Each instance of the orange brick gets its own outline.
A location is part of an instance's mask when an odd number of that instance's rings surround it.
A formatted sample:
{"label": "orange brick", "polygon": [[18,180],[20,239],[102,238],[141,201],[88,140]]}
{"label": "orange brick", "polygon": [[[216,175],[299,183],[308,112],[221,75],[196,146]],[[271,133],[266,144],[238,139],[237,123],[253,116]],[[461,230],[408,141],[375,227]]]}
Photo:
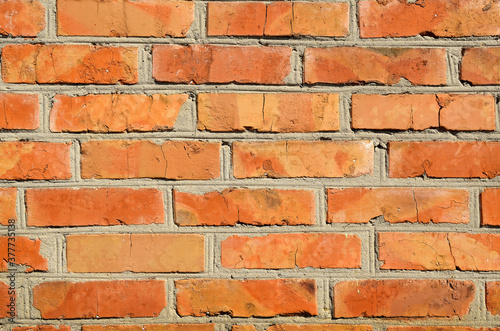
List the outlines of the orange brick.
{"label": "orange brick", "polygon": [[285,84],[284,80],[291,73],[291,48],[285,47],[259,47],[249,46],[245,47],[235,46],[195,45],[184,46],[178,45],[158,45],[153,47],[153,77],[160,82],[200,84],[211,83],[228,83]]}
{"label": "orange brick", "polygon": [[492,314],[493,315],[500,315],[500,282],[487,282],[486,285],[486,305],[488,312]]}
{"label": "orange brick", "polygon": [[[0,236],[0,272],[6,272],[11,267],[18,268],[12,265],[21,265],[26,266],[25,272],[40,271],[48,271],[48,260],[40,254],[41,239],[32,240],[27,237],[15,236],[17,237]],[[14,255],[8,254],[13,252],[8,248],[15,249]],[[11,261],[9,258],[15,259]]]}
{"label": "orange brick", "polygon": [[32,326],[24,327],[16,327],[11,330],[15,331],[71,331],[71,327],[70,326],[60,325],[55,326],[53,325],[37,325],[39,326],[35,326],[31,327]]}
{"label": "orange brick", "polygon": [[226,189],[221,192],[214,191],[199,195],[185,192],[174,191],[174,211],[175,223],[181,226],[214,225],[220,226],[241,224],[258,225],[310,225],[315,224],[315,196],[313,191],[266,189]]}
{"label": "orange brick", "polygon": [[499,331],[499,328],[477,328],[458,326],[419,326],[407,327],[400,326],[396,327],[388,327],[387,330],[390,331]]}
{"label": "orange brick", "polygon": [[14,36],[35,37],[46,27],[45,18],[45,7],[39,0],[9,0],[0,2],[0,34],[6,36]]}
{"label": "orange brick", "polygon": [[95,235],[71,235],[67,237],[66,251],[68,271],[82,273],[121,272],[125,271],[140,272],[199,272],[204,271],[204,254],[205,249],[204,236],[195,234],[97,234]]}
{"label": "orange brick", "polygon": [[394,178],[413,177],[421,176],[425,174],[429,177],[472,178],[494,178],[500,174],[500,158],[491,157],[494,155],[500,155],[500,142],[464,141],[428,141],[424,142],[389,142],[389,176]]}
{"label": "orange brick", "polygon": [[497,19],[500,15],[500,4],[486,0],[467,0],[463,1],[437,0],[427,2],[419,0],[414,2],[391,0],[371,0],[358,2],[359,14],[360,34],[362,38],[405,37],[421,35],[429,35],[437,37],[459,37],[500,35],[500,26]]}
{"label": "orange brick", "polygon": [[270,317],[279,315],[296,316],[294,315],[310,316],[317,315],[317,303],[316,284],[314,280],[283,279],[237,280],[223,279],[190,279],[174,281],[177,291],[177,311],[180,316],[199,316],[227,314],[233,317]]}
{"label": "orange brick", "polygon": [[17,180],[33,180],[56,179],[71,179],[70,152],[71,143],[25,142],[14,141],[12,142],[0,142],[0,154],[2,157],[0,160],[0,179]]}
{"label": "orange brick", "polygon": [[252,325],[233,325],[231,329],[233,331],[257,331],[256,328]]}
{"label": "orange brick", "polygon": [[417,188],[347,188],[343,189],[328,189],[328,223],[367,223],[376,217],[383,216],[384,220],[391,223],[415,222],[420,223],[469,223],[469,194],[467,190],[451,189]]}
{"label": "orange brick", "polygon": [[142,95],[109,94],[107,95],[90,95],[73,97],[65,95],[56,95],[50,116],[51,131],[56,132],[124,132],[147,131],[164,131],[173,129],[176,120],[182,106],[188,99],[188,95],[184,94],[167,95],[155,94],[150,96]]}
{"label": "orange brick", "polygon": [[349,31],[349,5],[345,3],[309,3],[303,2],[275,3],[267,4],[256,2],[241,3],[235,2],[210,2],[208,6],[207,35],[240,36],[299,36],[306,35],[317,36],[340,37],[348,35]]}
{"label": "orange brick", "polygon": [[84,84],[133,84],[138,82],[138,48],[129,47],[94,46],[82,45],[38,45],[8,45],[2,48],[2,73],[3,81],[9,83],[50,84],[61,83]]}
{"label": "orange brick", "polygon": [[215,329],[214,324],[153,324],[149,325],[82,325],[82,331],[214,331]]}
{"label": "orange brick", "polygon": [[0,225],[8,225],[8,220],[17,220],[16,204],[17,194],[17,188],[0,188]]}
{"label": "orange brick", "polygon": [[352,325],[330,324],[321,324],[313,325],[315,324],[299,325],[285,325],[279,324],[281,325],[273,325],[269,327],[266,331],[323,331],[370,331],[373,329],[372,326],[366,325]]}
{"label": "orange brick", "polygon": [[[489,85],[500,84],[500,67],[497,65],[500,60],[500,47],[493,47],[489,48],[483,47],[485,48],[475,48],[465,49],[463,52],[460,75],[460,79],[474,85]],[[500,4],[495,4],[499,6]]]}
{"label": "orange brick", "polygon": [[46,282],[33,287],[33,306],[39,310],[43,319],[78,318],[90,318],[129,317],[156,317],[166,306],[165,282],[158,280],[115,280],[111,281],[74,282],[60,281]]}
{"label": "orange brick", "polygon": [[18,94],[2,93],[0,96],[0,102],[1,106],[0,111],[0,130],[4,129],[7,130],[16,130],[20,129],[29,130],[34,130],[39,128],[39,102],[38,95],[34,94]]}
{"label": "orange brick", "polygon": [[220,177],[219,151],[222,144],[218,143],[193,141],[168,141],[160,145],[150,141],[137,141],[114,140],[110,141],[93,141],[82,143],[81,154],[82,178],[159,178],[182,179],[211,179]]}
{"label": "orange brick", "polygon": [[434,127],[452,130],[472,131],[481,130],[490,131],[495,130],[495,98],[491,95],[479,95],[439,94],[433,95],[425,94],[359,95],[354,94],[352,98],[352,129],[399,130],[423,130]]}
{"label": "orange brick", "polygon": [[[15,290],[15,282],[12,287],[8,287],[10,286],[6,283],[0,281],[0,318],[9,317],[15,317],[17,311],[15,305],[16,301],[12,301],[11,299],[17,300],[17,293]],[[14,306],[14,309],[10,308]],[[14,302],[14,304],[11,303]]]}
{"label": "orange brick", "polygon": [[272,142],[233,142],[233,153],[234,175],[237,178],[268,177],[274,178],[291,177],[354,177],[371,174],[373,170],[373,141],[276,141]]}
{"label": "orange brick", "polygon": [[68,36],[101,36],[124,37],[164,37],[168,36],[179,37],[185,37],[194,19],[194,2],[188,1],[142,0],[136,0],[132,1],[126,0],[102,1],[98,3],[93,0],[57,0],[57,19],[58,35]]}
{"label": "orange brick", "polygon": [[446,54],[445,49],[387,48],[334,47],[336,48],[307,48],[304,57],[304,83],[309,84],[321,83],[336,84],[359,84],[374,83],[386,85],[393,85],[399,83],[403,77],[414,85],[446,85]]}
{"label": "orange brick", "polygon": [[500,270],[500,236],[496,234],[440,233],[397,233],[379,233],[379,259],[384,262],[380,269],[434,270],[459,270],[482,271],[495,271]]}
{"label": "orange brick", "polygon": [[26,189],[26,199],[27,221],[28,226],[48,226],[52,227],[69,226],[114,225],[126,224],[124,225],[164,223],[164,216],[163,195],[161,191],[152,189],[110,188],[94,188],[71,189]]}
{"label": "orange brick", "polygon": [[486,188],[481,194],[481,225],[500,226],[500,189],[496,188]]}
{"label": "orange brick", "polygon": [[213,94],[198,94],[198,129],[210,131],[223,132],[254,130],[258,132],[300,132],[339,131],[339,96],[334,94]]}
{"label": "orange brick", "polygon": [[387,280],[367,280],[345,281],[337,283],[334,287],[334,318],[371,317],[445,317],[462,316],[467,315],[475,295],[475,284],[471,281],[443,280],[426,279],[428,280],[391,279]]}
{"label": "orange brick", "polygon": [[232,236],[221,242],[221,262],[223,267],[233,269],[288,269],[312,267],[317,268],[361,268],[361,239],[355,235],[328,233],[316,234],[271,234],[259,237]]}

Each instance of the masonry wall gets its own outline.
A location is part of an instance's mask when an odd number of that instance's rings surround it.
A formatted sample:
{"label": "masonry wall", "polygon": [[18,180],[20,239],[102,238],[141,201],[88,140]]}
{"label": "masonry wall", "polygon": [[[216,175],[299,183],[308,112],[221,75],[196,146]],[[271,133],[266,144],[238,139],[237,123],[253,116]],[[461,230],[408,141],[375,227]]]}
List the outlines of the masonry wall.
{"label": "masonry wall", "polygon": [[404,0],[233,2],[134,0],[5,0],[0,3],[1,64],[0,151],[0,270],[0,328],[5,331],[345,331],[443,331],[500,330],[500,128],[498,116],[500,89],[500,2],[493,0]]}

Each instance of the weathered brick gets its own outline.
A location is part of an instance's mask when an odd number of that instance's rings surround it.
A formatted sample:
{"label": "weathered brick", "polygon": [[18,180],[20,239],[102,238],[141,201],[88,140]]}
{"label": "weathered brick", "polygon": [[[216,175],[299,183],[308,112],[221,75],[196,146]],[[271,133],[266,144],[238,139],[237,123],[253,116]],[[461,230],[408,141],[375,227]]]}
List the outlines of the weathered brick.
{"label": "weathered brick", "polygon": [[373,329],[372,326],[366,325],[352,325],[330,324],[315,324],[317,325],[312,324],[302,325],[285,325],[282,324],[278,325],[273,325],[269,327],[266,331],[323,331],[370,331]]}
{"label": "weathered brick", "polygon": [[482,271],[495,271],[500,270],[500,236],[496,234],[440,233],[401,233],[392,232],[388,233],[379,233],[379,259],[384,263],[380,269],[438,270],[459,270]]}
{"label": "weathered brick", "polygon": [[[34,271],[48,271],[48,261],[40,252],[41,240],[37,239],[33,240],[27,237],[15,236],[17,237],[0,236],[0,272],[6,272],[13,263],[18,266],[22,265],[26,267],[25,271],[26,273]],[[14,261],[8,259],[13,257]],[[11,251],[12,248],[16,251]]]}
{"label": "weathered brick", "polygon": [[85,318],[134,317],[156,317],[166,306],[165,282],[158,280],[114,280],[112,281],[101,281],[81,282],[57,281],[41,283],[33,288],[33,306],[39,310],[43,319],[76,318]]}
{"label": "weathered brick", "polygon": [[362,95],[354,94],[352,98],[352,129],[399,130],[424,130],[430,128],[440,128],[451,130],[473,131],[478,130],[490,131],[495,130],[495,98],[491,95],[441,94],[403,94],[381,95]]}
{"label": "weathered brick", "polygon": [[35,0],[9,0],[0,2],[0,34],[6,36],[14,36],[35,37],[46,27],[45,18],[45,8],[41,1]]}
{"label": "weathered brick", "polygon": [[355,235],[329,233],[315,234],[310,234],[271,234],[259,237],[232,236],[221,242],[221,263],[223,267],[233,269],[288,269],[312,267],[317,268],[361,268],[361,239]]}
{"label": "weathered brick", "polygon": [[486,188],[481,194],[481,225],[494,226],[500,226],[500,188]]}
{"label": "weathered brick", "polygon": [[254,130],[258,132],[302,132],[339,131],[339,94],[288,94],[205,94],[198,94],[198,129],[210,131],[223,132]]}
{"label": "weathered brick", "polygon": [[91,141],[82,143],[81,154],[82,178],[158,178],[181,179],[211,179],[220,177],[220,167],[219,150],[222,143],[193,141],[167,141],[160,145],[151,141],[131,140],[111,140],[109,141]]}
{"label": "weathered brick", "polygon": [[443,0],[436,0],[428,2],[420,0],[414,2],[391,0],[371,0],[358,2],[360,32],[361,38],[404,37],[423,35],[428,35],[438,37],[456,37],[500,35],[500,26],[497,21],[500,14],[500,4],[486,0],[467,0],[463,1]]}
{"label": "weathered brick", "polygon": [[58,35],[68,36],[82,36],[143,37],[164,37],[168,36],[179,37],[185,37],[194,19],[194,2],[188,1],[142,0],[120,0],[95,2],[95,0],[57,0],[57,19]]}
{"label": "weathered brick", "polygon": [[489,313],[493,315],[500,315],[500,282],[487,282],[486,285],[486,307]]}
{"label": "weathered brick", "polygon": [[224,46],[208,45],[191,45],[187,46],[175,45],[158,45],[153,47],[153,77],[160,82],[200,84],[211,83],[228,83],[285,84],[284,80],[291,73],[291,48],[285,47]]}
{"label": "weathered brick", "polygon": [[148,325],[82,325],[82,331],[214,331],[215,329],[214,324],[152,324]]}
{"label": "weathered brick", "polygon": [[[14,290],[14,293],[9,293],[13,290],[9,290],[9,286],[8,284],[1,281],[0,282],[0,318],[17,316],[17,312],[15,304],[16,304],[17,298],[17,292]],[[12,302],[14,302],[14,310],[11,309]],[[10,300],[13,298],[15,301]]]}
{"label": "weathered brick", "polygon": [[235,2],[208,2],[207,35],[240,36],[299,36],[303,35],[337,37],[347,36],[349,32],[349,5],[345,3],[318,3],[296,2],[281,3],[277,2],[268,4],[256,2],[241,3]]}
{"label": "weathered brick", "polygon": [[16,204],[17,194],[17,188],[0,188],[0,225],[8,225],[8,220],[17,220]]}
{"label": "weathered brick", "polygon": [[27,226],[45,227],[105,225],[118,225],[123,224],[127,225],[142,224],[164,223],[164,216],[163,196],[162,192],[156,189],[108,188],[94,188],[71,189],[64,188],[54,189],[26,189]]}
{"label": "weathered brick", "polygon": [[175,281],[177,292],[177,311],[180,316],[201,316],[227,314],[233,317],[268,317],[280,315],[293,316],[297,315],[308,316],[317,315],[317,303],[316,284],[314,280],[281,279],[237,280],[227,279],[192,279]]}
{"label": "weathered brick", "polygon": [[343,189],[328,189],[328,223],[367,223],[376,217],[383,216],[384,220],[391,223],[411,222],[426,223],[469,223],[469,194],[467,190],[451,189],[419,188],[347,188]]}
{"label": "weathered brick", "polygon": [[9,83],[50,84],[61,83],[84,84],[134,84],[138,82],[138,50],[134,47],[118,47],[104,46],[72,45],[68,44],[62,45],[29,45],[8,45],[2,48],[2,73],[3,81]]}
{"label": "weathered brick", "polygon": [[315,224],[315,196],[313,191],[265,189],[226,189],[221,192],[213,191],[202,195],[184,192],[174,191],[174,216],[176,224],[182,226],[209,225],[229,225],[233,226],[237,224],[262,225],[310,225]]}
{"label": "weathered brick", "polygon": [[90,95],[73,97],[65,95],[56,95],[50,115],[50,126],[52,132],[124,132],[147,131],[164,131],[173,129],[176,120],[182,105],[189,99],[187,94],[164,95],[156,94],[150,96],[142,95],[109,94],[105,95]]}
{"label": "weathered brick", "polygon": [[133,271],[131,272],[199,272],[204,271],[204,254],[205,249],[204,236],[195,234],[97,234],[93,235],[73,235],[67,236],[66,252],[68,272],[92,273]]}
{"label": "weathered brick", "polygon": [[0,93],[0,102],[1,106],[0,111],[0,130],[17,130],[21,129],[28,130],[34,130],[39,128],[39,102],[38,95],[34,94],[20,94]]}
{"label": "weathered brick", "polygon": [[71,327],[70,326],[60,325],[54,326],[56,325],[39,325],[35,326],[17,327],[16,327],[11,330],[16,331],[71,331]]}
{"label": "weathered brick", "polygon": [[409,327],[403,326],[398,326],[396,327],[388,327],[387,330],[390,331],[499,331],[499,328],[476,328],[460,326],[413,326]]}
{"label": "weathered brick", "polygon": [[[500,67],[498,64],[500,60],[500,47],[492,47],[490,48],[484,47],[482,48],[471,48],[463,50],[463,56],[460,68],[460,79],[474,85],[491,85],[500,84]],[[496,4],[496,6],[500,6],[500,4]]]}
{"label": "weathered brick", "polygon": [[271,142],[233,142],[233,154],[234,176],[238,178],[265,177],[277,178],[286,177],[354,177],[371,174],[373,170],[373,141],[275,141]]}
{"label": "weathered brick", "polygon": [[233,325],[231,329],[233,331],[257,331],[256,328],[252,325]]}
{"label": "weathered brick", "polygon": [[467,314],[475,295],[475,284],[471,281],[443,280],[426,279],[428,280],[388,279],[384,280],[367,280],[345,281],[337,283],[334,288],[334,318],[367,317],[446,317],[463,316]]}
{"label": "weathered brick", "polygon": [[359,84],[374,83],[386,85],[393,85],[398,83],[404,78],[414,85],[446,85],[446,53],[444,49],[432,48],[423,49],[411,48],[371,48],[349,47],[335,47],[333,48],[309,48],[305,50],[304,61],[304,83],[309,84],[321,83],[336,84]]}
{"label": "weathered brick", "polygon": [[500,175],[500,158],[491,157],[495,155],[500,155],[500,142],[466,141],[436,141],[414,142],[397,142],[393,141],[389,143],[389,176],[394,178],[413,177],[421,176],[425,174],[429,177],[470,178],[493,178]]}
{"label": "weathered brick", "polygon": [[70,152],[71,143],[30,142],[10,141],[8,142],[0,142],[0,155],[3,155],[0,159],[0,179],[15,180],[37,180],[60,179],[71,179]]}

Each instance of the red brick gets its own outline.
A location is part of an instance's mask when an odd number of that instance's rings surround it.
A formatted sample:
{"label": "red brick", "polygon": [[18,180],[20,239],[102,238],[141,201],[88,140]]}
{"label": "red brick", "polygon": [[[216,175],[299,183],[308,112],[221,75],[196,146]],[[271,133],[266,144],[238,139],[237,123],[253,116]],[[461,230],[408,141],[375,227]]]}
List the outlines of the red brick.
{"label": "red brick", "polygon": [[302,93],[298,94],[292,93],[280,94],[198,94],[198,129],[210,131],[223,132],[253,130],[259,132],[300,132],[339,131],[339,94],[308,94]]}
{"label": "red brick", "polygon": [[[34,271],[48,271],[48,260],[40,254],[40,250],[41,240],[39,239],[33,240],[27,237],[15,236],[17,237],[0,236],[0,272],[6,272],[14,264],[18,266],[22,265],[26,267],[25,271],[26,273]],[[10,258],[14,258],[13,262]],[[16,251],[12,251],[13,248]],[[15,268],[19,270],[16,266]]]}
{"label": "red brick", "polygon": [[153,77],[160,82],[200,84],[213,83],[282,84],[291,71],[291,48],[285,47],[224,46],[206,45],[191,45],[187,46],[175,45],[158,45],[153,47]]}
{"label": "red brick", "polygon": [[0,160],[0,179],[15,180],[71,179],[70,151],[71,143],[28,142],[10,141],[12,142],[0,142],[0,153],[3,157]]}
{"label": "red brick", "polygon": [[131,140],[113,140],[109,141],[90,141],[82,144],[81,153],[82,178],[158,178],[181,179],[207,179],[220,178],[220,167],[219,150],[222,143],[193,141],[167,141],[160,145],[151,141]]}
{"label": "red brick", "polygon": [[116,280],[112,281],[73,282],[61,281],[46,282],[33,287],[33,306],[39,310],[43,319],[78,318],[138,317],[156,317],[166,306],[165,282],[158,280]]}
{"label": "red brick", "polygon": [[379,259],[384,262],[380,269],[436,270],[459,270],[482,271],[495,271],[500,270],[500,236],[496,234],[438,233],[379,233]]}
{"label": "red brick", "polygon": [[[11,304],[11,302],[16,302],[17,300],[17,292],[14,290],[9,290],[9,287],[10,288],[8,284],[1,281],[0,282],[0,318],[9,317],[13,317],[17,315],[15,314],[18,310],[11,311],[10,307],[6,306]],[[16,301],[10,301],[13,297]],[[15,291],[12,294],[11,291]],[[11,315],[14,314],[14,316]]]}
{"label": "red brick", "polygon": [[127,0],[102,1],[97,3],[93,0],[57,0],[57,19],[58,35],[83,36],[141,37],[164,37],[168,36],[179,37],[185,37],[194,19],[194,2],[188,1]]}
{"label": "red brick", "polygon": [[175,223],[180,226],[213,225],[217,226],[242,224],[257,225],[310,225],[315,224],[315,194],[311,191],[265,189],[226,189],[221,192],[214,191],[203,194],[196,194],[184,192],[174,191],[174,211]]}
{"label": "red brick", "polygon": [[460,1],[444,0],[424,1],[420,0],[413,2],[390,0],[372,0],[358,2],[359,14],[360,34],[362,38],[405,37],[421,35],[429,35],[437,37],[459,37],[500,35],[500,27],[497,20],[500,15],[500,4],[486,0],[470,0]]}
{"label": "red brick", "polygon": [[419,188],[347,188],[343,189],[328,189],[328,223],[367,223],[376,217],[383,216],[384,220],[391,223],[409,222],[414,223],[469,223],[469,194],[467,190],[451,189]]}
{"label": "red brick", "polygon": [[334,318],[369,317],[444,317],[463,316],[467,314],[475,295],[475,284],[471,281],[443,280],[435,280],[431,279],[425,280],[391,279],[387,280],[361,280],[340,282],[334,286]]}
{"label": "red brick", "polygon": [[281,279],[238,280],[220,279],[191,279],[174,281],[177,291],[177,311],[180,316],[201,316],[227,314],[233,317],[270,317],[279,315],[294,316],[298,315],[305,316],[317,315],[317,303],[316,284],[314,280]]}
{"label": "red brick", "polygon": [[221,263],[223,267],[233,269],[288,269],[312,267],[317,268],[361,268],[361,239],[355,235],[328,233],[303,234],[271,234],[259,237],[232,236],[221,242]]}
{"label": "red brick", "polygon": [[240,36],[299,36],[303,35],[337,37],[347,36],[349,32],[349,5],[345,3],[308,3],[304,2],[276,3],[267,4],[256,2],[243,3],[233,2],[210,2],[208,6],[207,35]]}
{"label": "red brick", "polygon": [[500,226],[500,188],[486,188],[481,194],[481,225],[494,226]]}
{"label": "red brick", "polygon": [[187,94],[164,95],[156,94],[150,96],[142,95],[109,94],[105,95],[90,95],[73,97],[65,95],[56,95],[50,116],[50,126],[52,132],[120,132],[153,131],[164,131],[173,129],[176,120],[182,105],[189,99]]}
{"label": "red brick", "polygon": [[352,129],[399,130],[423,130],[434,127],[452,130],[474,131],[479,130],[491,131],[495,129],[495,99],[492,95],[438,94],[434,95],[424,94],[360,95],[354,94],[352,98]]}
{"label": "red brick", "polygon": [[238,178],[265,177],[277,178],[288,177],[356,177],[373,173],[373,141],[274,141],[272,142],[233,142],[233,154],[234,176]]}
{"label": "red brick", "polygon": [[285,325],[279,324],[281,325],[273,325],[269,327],[266,331],[370,331],[373,329],[372,326],[366,325],[352,325],[330,324],[321,324],[313,325],[315,324],[299,325]]}
{"label": "red brick", "polygon": [[37,326],[17,327],[16,327],[11,330],[16,331],[71,331],[71,327],[70,326],[60,325],[55,326],[53,325],[39,325]]}
{"label": "red brick", "polygon": [[486,285],[486,306],[489,313],[493,315],[500,315],[500,282],[487,282]]}
{"label": "red brick", "polygon": [[204,254],[205,249],[204,236],[195,234],[98,234],[94,235],[73,235],[67,236],[66,251],[68,272],[88,273],[119,272],[129,271],[136,272],[199,272],[204,271]]}
{"label": "red brick", "polygon": [[1,109],[0,107],[0,130],[4,129],[7,130],[18,130],[22,129],[27,130],[34,130],[39,128],[39,102],[38,95],[34,94],[18,94],[2,93],[0,96]]}
{"label": "red brick", "polygon": [[51,84],[61,83],[82,84],[133,84],[138,82],[138,50],[134,47],[121,47],[78,45],[8,45],[2,48],[2,73],[3,81],[8,83]]}
{"label": "red brick", "polygon": [[500,155],[500,142],[464,141],[428,141],[424,142],[389,142],[389,176],[394,178],[415,177],[421,176],[425,174],[429,177],[470,178],[493,178],[500,175],[500,158],[491,157],[495,155]]}
{"label": "red brick", "polygon": [[17,194],[17,188],[0,188],[0,225],[8,225],[8,220],[17,220],[16,204]]}
{"label": "red brick", "polygon": [[45,18],[45,7],[39,0],[9,0],[0,2],[0,35],[13,36],[35,37],[46,27]]}
{"label": "red brick", "polygon": [[389,327],[388,326],[387,331],[499,331],[499,328],[476,328],[460,326],[419,326],[407,327],[399,326],[397,327]]}
{"label": "red brick", "polygon": [[375,83],[385,85],[393,85],[399,83],[403,77],[414,85],[446,85],[446,53],[444,49],[430,48],[426,49],[406,48],[370,48],[348,47],[337,47],[333,48],[307,48],[304,57],[304,83],[309,84],[321,83],[336,84],[358,84]]}
{"label": "red brick", "polygon": [[231,329],[233,331],[257,331],[255,327],[256,326],[250,325],[233,325]]}
{"label": "red brick", "polygon": [[82,325],[82,331],[214,331],[215,329],[214,324],[153,324],[149,325]]}
{"label": "red brick", "polygon": [[[460,79],[474,85],[489,85],[500,84],[500,67],[497,65],[500,60],[500,47],[495,47],[489,48],[483,47],[485,48],[475,48],[465,49],[463,52],[460,75]],[[496,4],[497,8],[499,8],[500,4]]]}
{"label": "red brick", "polygon": [[29,189],[26,192],[27,226],[48,226],[52,227],[69,226],[114,225],[126,224],[124,225],[164,223],[164,216],[163,195],[160,190],[152,189],[110,188],[94,188],[71,189],[64,188],[56,189]]}

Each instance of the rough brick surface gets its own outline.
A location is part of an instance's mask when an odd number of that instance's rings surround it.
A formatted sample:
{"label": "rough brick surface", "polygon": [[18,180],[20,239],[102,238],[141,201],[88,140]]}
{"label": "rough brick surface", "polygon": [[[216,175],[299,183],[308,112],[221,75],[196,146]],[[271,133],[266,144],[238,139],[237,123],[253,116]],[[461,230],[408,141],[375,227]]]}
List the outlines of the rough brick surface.
{"label": "rough brick surface", "polygon": [[463,55],[460,74],[460,79],[474,85],[491,85],[500,84],[500,67],[498,63],[500,60],[500,47],[495,47],[491,48],[472,48],[463,50]]}
{"label": "rough brick surface", "polygon": [[339,130],[339,96],[335,94],[281,94],[198,94],[198,129],[217,132],[237,132],[247,130],[261,132],[301,132],[334,131]]}
{"label": "rough brick surface", "polygon": [[[0,271],[4,272],[11,268],[12,264],[26,266],[25,272],[40,271],[48,271],[48,261],[40,252],[41,240],[37,239],[33,240],[29,238],[18,236],[14,238],[7,236],[0,236],[0,256],[1,260],[0,267]],[[15,263],[8,259],[10,250],[8,248],[15,249],[14,257]],[[14,244],[12,247],[9,243]]]}
{"label": "rough brick surface", "polygon": [[488,312],[492,314],[493,315],[500,315],[500,282],[487,282],[486,285],[486,305]]}
{"label": "rough brick surface", "polygon": [[12,36],[35,37],[46,27],[45,18],[45,8],[41,1],[35,0],[9,0],[0,2],[0,34],[6,36]]}
{"label": "rough brick surface", "polygon": [[183,226],[208,225],[234,225],[238,224],[261,225],[310,225],[315,224],[315,197],[313,191],[258,189],[226,189],[221,192],[210,192],[201,195],[184,192],[174,191],[174,216],[176,224]]}
{"label": "rough brick surface", "polygon": [[334,286],[334,316],[338,318],[351,317],[432,317],[445,317],[462,316],[468,313],[470,306],[475,294],[475,286],[473,282],[469,281],[445,280],[363,280],[361,281],[346,281],[340,282]]}
{"label": "rough brick surface", "polygon": [[37,325],[39,326],[27,327],[17,327],[13,328],[13,331],[71,331],[71,327],[70,326],[60,325],[56,326],[52,325]]}
{"label": "rough brick surface", "polygon": [[301,315],[306,316],[317,315],[317,303],[316,284],[314,280],[279,279],[275,280],[236,280],[214,279],[194,279],[192,280],[181,280],[174,282],[177,289],[177,311],[180,316],[199,316],[228,314],[234,317],[270,317],[280,315]]}
{"label": "rough brick surface", "polygon": [[140,272],[199,272],[204,271],[204,255],[205,251],[204,236],[184,234],[108,234],[97,235],[72,235],[67,237],[66,250],[68,272],[121,272],[125,271]]}
{"label": "rough brick surface", "polygon": [[194,19],[194,3],[190,1],[141,0],[137,1],[120,0],[96,2],[92,0],[57,0],[57,12],[58,34],[66,36],[103,36],[124,37],[144,36],[163,37],[168,36],[185,37]]}
{"label": "rough brick surface", "polygon": [[214,324],[149,324],[145,325],[82,325],[82,331],[147,331],[215,331]]}
{"label": "rough brick surface", "polygon": [[239,178],[266,177],[274,178],[289,177],[356,177],[371,174],[373,170],[373,141],[330,141],[326,142],[320,141],[277,141],[275,142],[234,142],[233,149],[234,177]]}
{"label": "rough brick surface", "polygon": [[361,268],[361,242],[358,236],[351,235],[324,233],[326,234],[272,234],[260,237],[232,236],[221,242],[221,262],[223,267],[233,269],[287,269],[311,267],[316,268]]}
{"label": "rough brick surface", "polygon": [[150,317],[157,316],[166,305],[166,299],[164,281],[156,280],[122,280],[118,281],[105,281],[79,282],[57,281],[41,283],[33,288],[33,306],[39,310],[43,319],[68,318],[88,318],[131,317]]}
{"label": "rough brick surface", "polygon": [[0,281],[0,305],[3,309],[0,309],[0,318],[9,317],[11,317],[10,313],[9,315],[10,309],[6,306],[12,303],[11,298],[17,299],[17,293],[13,296],[9,295],[9,286],[6,282]]}
{"label": "rough brick surface", "polygon": [[16,204],[17,192],[16,188],[0,188],[0,225],[8,225],[8,220],[17,220]]}
{"label": "rough brick surface", "polygon": [[70,226],[113,225],[121,225],[164,223],[163,196],[162,192],[156,189],[107,188],[90,189],[86,188],[77,189],[27,189],[26,194],[27,226],[49,226],[53,227]]}
{"label": "rough brick surface", "polygon": [[50,119],[51,132],[108,132],[165,131],[173,129],[176,120],[182,106],[188,100],[188,95],[184,94],[169,95],[155,94],[150,96],[140,95],[107,94],[109,95],[90,95],[74,97],[63,95],[55,95],[54,104],[51,110]]}
{"label": "rough brick surface", "polygon": [[314,331],[370,331],[374,328],[368,325],[353,325],[331,324],[304,325],[285,325],[279,324],[281,325],[273,325],[269,327],[266,331],[277,331],[281,330],[286,331],[305,331],[307,330]]}
{"label": "rough brick surface", "polygon": [[27,130],[34,130],[39,128],[39,97],[35,94],[18,94],[2,93],[0,96],[0,102],[1,106],[0,111],[0,130],[18,130],[22,129]]}
{"label": "rough brick surface", "polygon": [[500,189],[493,189],[489,188],[484,190],[481,194],[481,224],[483,225],[496,226],[500,226]]}

